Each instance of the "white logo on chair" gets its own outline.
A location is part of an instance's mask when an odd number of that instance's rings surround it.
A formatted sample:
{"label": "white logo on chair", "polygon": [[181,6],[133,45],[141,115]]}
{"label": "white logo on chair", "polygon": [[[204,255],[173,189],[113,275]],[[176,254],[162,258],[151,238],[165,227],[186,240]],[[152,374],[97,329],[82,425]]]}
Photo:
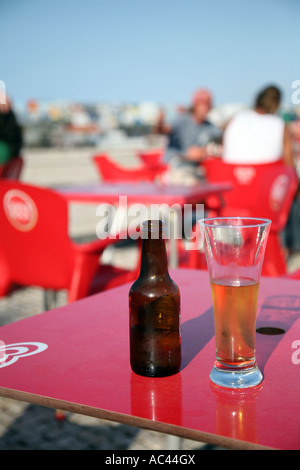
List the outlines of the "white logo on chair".
{"label": "white logo on chair", "polygon": [[6,344],[2,341],[0,341],[0,368],[6,367],[13,364],[22,358],[34,355],[44,351],[48,348],[47,344],[39,342],[28,342],[20,343]]}
{"label": "white logo on chair", "polygon": [[288,187],[289,183],[289,179],[287,175],[282,174],[282,175],[277,176],[272,185],[269,194],[270,206],[273,211],[278,211],[280,208],[285,197]]}
{"label": "white logo on chair", "polygon": [[29,231],[33,229],[36,224],[38,217],[38,211],[35,203],[29,195],[24,192],[20,190],[14,189],[10,189],[5,195],[3,201],[4,209],[7,217],[9,221],[17,230],[24,231]]}
{"label": "white logo on chair", "polygon": [[234,175],[237,180],[240,184],[247,185],[251,184],[253,179],[255,176],[256,172],[255,168],[251,167],[238,167],[234,168]]}

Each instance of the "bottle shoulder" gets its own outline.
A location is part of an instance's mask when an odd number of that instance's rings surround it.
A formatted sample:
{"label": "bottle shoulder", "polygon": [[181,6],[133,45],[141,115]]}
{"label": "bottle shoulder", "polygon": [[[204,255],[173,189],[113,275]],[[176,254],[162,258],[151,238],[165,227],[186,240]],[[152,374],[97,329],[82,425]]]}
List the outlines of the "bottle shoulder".
{"label": "bottle shoulder", "polygon": [[164,295],[170,294],[175,295],[180,295],[180,291],[177,285],[171,278],[168,274],[167,276],[155,276],[147,278],[143,277],[139,277],[132,285],[129,292],[130,297],[136,293],[148,297],[158,297]]}

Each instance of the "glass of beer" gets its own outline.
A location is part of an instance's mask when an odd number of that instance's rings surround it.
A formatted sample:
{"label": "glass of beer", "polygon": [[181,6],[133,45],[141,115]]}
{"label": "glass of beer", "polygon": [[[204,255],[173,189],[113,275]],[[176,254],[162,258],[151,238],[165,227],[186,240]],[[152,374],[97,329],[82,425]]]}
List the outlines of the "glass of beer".
{"label": "glass of beer", "polygon": [[211,381],[217,385],[232,388],[246,388],[258,385],[263,379],[262,374],[257,365],[255,354],[255,335],[258,293],[263,260],[270,228],[271,221],[267,219],[240,217],[217,217],[203,219],[199,221],[210,280],[213,304],[215,332],[216,357],[210,376]]}

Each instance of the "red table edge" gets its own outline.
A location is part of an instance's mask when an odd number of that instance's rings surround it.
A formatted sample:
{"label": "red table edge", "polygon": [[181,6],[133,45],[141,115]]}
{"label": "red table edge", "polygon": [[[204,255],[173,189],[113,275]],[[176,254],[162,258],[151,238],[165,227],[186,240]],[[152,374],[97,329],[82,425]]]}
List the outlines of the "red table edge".
{"label": "red table edge", "polygon": [[275,448],[231,438],[224,436],[200,431],[171,424],[140,417],[93,407],[77,403],[68,402],[63,400],[39,395],[27,392],[19,391],[3,387],[0,387],[0,396],[6,398],[13,399],[24,402],[37,405],[92,417],[102,419],[140,428],[177,436],[182,438],[201,442],[207,444],[232,450],[280,450]]}

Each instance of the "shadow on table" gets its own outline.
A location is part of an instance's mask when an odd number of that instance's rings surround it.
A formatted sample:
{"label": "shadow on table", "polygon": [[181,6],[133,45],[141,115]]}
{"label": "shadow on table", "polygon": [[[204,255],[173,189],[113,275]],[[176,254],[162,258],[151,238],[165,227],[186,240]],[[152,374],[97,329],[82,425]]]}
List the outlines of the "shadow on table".
{"label": "shadow on table", "polygon": [[[260,308],[258,313],[256,327],[256,342],[257,360],[262,371],[267,361],[279,343],[284,337],[285,333],[291,328],[295,321],[299,319],[300,313],[300,296],[290,295],[279,295],[267,297]],[[202,314],[183,323],[181,327],[182,347],[182,369],[184,369],[190,362],[214,336],[214,329],[213,308],[211,307]]]}
{"label": "shadow on table", "polygon": [[300,296],[290,295],[279,295],[277,296],[271,296],[266,298],[263,303],[258,314],[256,326],[257,335],[256,338],[256,355],[258,364],[262,372],[268,360],[277,346],[284,338],[285,334],[299,318],[300,314]]}
{"label": "shadow on table", "polygon": [[188,320],[181,325],[182,356],[182,364],[181,369],[184,369],[191,361],[201,350],[214,336],[214,327],[213,308],[211,307],[202,314],[192,319]]}

